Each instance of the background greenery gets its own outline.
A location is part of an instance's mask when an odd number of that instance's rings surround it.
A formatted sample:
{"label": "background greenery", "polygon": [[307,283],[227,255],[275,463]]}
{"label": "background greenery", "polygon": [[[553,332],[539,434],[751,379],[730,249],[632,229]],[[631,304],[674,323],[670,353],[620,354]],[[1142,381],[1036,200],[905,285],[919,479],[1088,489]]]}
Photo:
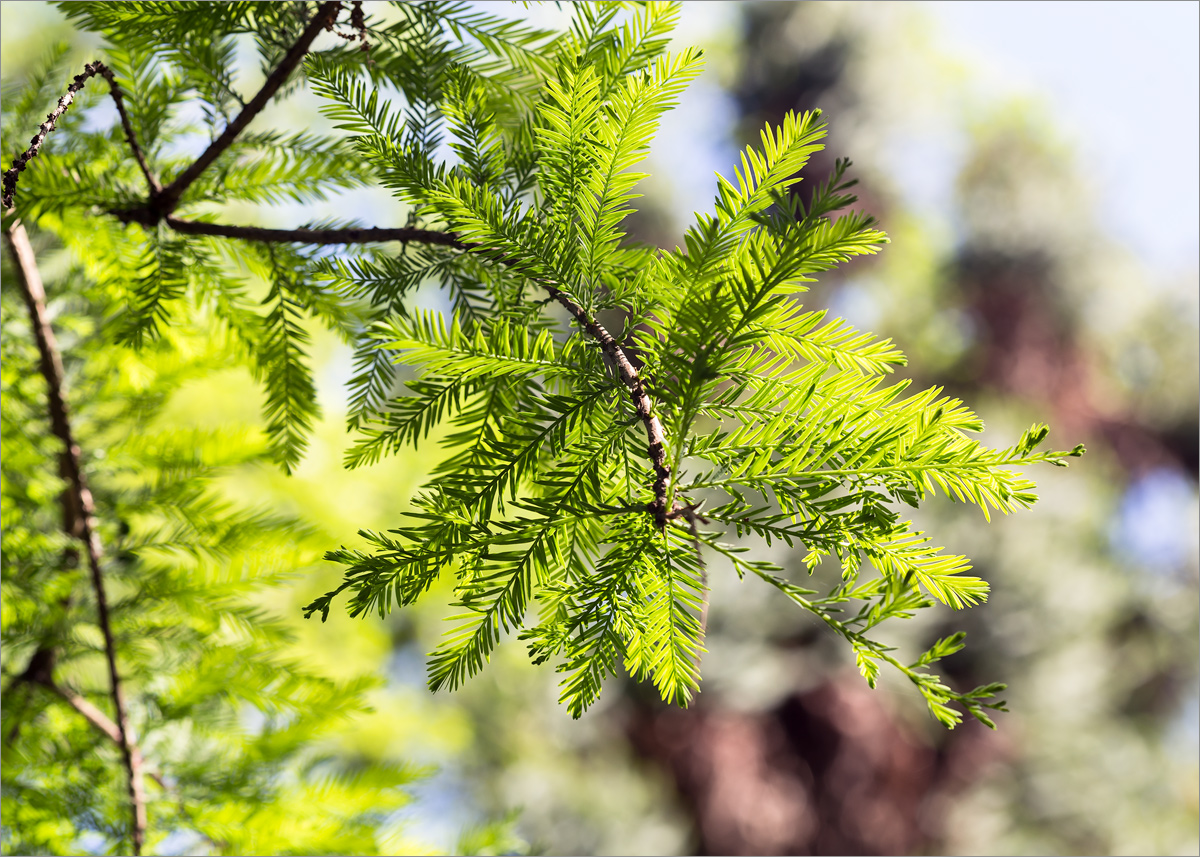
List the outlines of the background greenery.
{"label": "background greenery", "polygon": [[[926,512],[949,545],[973,558],[995,587],[988,606],[955,617],[970,622],[973,658],[954,678],[1004,677],[1011,709],[994,738],[970,722],[947,736],[933,729],[906,688],[885,680],[874,694],[864,691],[834,645],[761,586],[717,580],[701,698],[687,715],[662,710],[631,684],[616,687],[579,723],[557,705],[553,675],[531,668],[521,645],[501,645],[490,669],[457,694],[431,696],[424,690],[423,661],[440,636],[443,611],[431,606],[354,622],[335,609],[324,627],[300,619],[299,607],[336,584],[339,570],[316,559],[328,545],[353,542],[357,528],[390,525],[431,466],[429,459],[407,454],[352,473],[342,470],[344,385],[350,358],[327,333],[311,331],[324,415],[305,459],[291,478],[259,462],[222,468],[220,495],[304,526],[301,550],[281,563],[300,573],[254,597],[292,636],[277,651],[319,678],[382,678],[368,698],[375,709],[329,727],[328,750],[336,759],[438,766],[376,820],[382,850],[449,849],[463,827],[517,808],[522,837],[554,853],[808,852],[1187,853],[1197,850],[1197,766],[1195,762],[1197,294],[1195,269],[1163,281],[1099,228],[1089,185],[1051,107],[1035,98],[977,101],[970,62],[936,40],[918,8],[786,3],[705,13],[732,25],[703,37],[709,64],[697,96],[680,110],[696,144],[718,159],[750,129],[790,108],[821,106],[833,120],[832,153],[851,153],[867,207],[879,214],[894,241],[876,261],[824,282],[812,295],[862,327],[897,334],[915,376],[963,392],[1002,437],[1044,417],[1061,443],[1085,440],[1091,451],[1081,467],[1041,475],[1042,500],[1033,511],[985,528],[947,503]],[[209,365],[198,346],[194,367],[154,418],[163,431],[231,430],[253,448],[262,406],[248,370]],[[961,166],[942,209],[912,198],[888,142],[921,123],[952,129],[962,147]],[[4,3],[2,72],[7,85],[57,38],[70,40],[77,65],[93,50],[49,6]],[[658,152],[640,225],[644,237],[672,247],[690,212],[677,206],[704,206],[711,189],[672,185],[670,138]],[[403,220],[386,193],[365,191],[303,213],[304,219],[368,209],[375,223]],[[300,211],[245,209],[237,221],[287,226]],[[934,621],[898,631],[899,646],[926,644],[944,630]],[[322,127],[314,103],[296,98],[287,120]],[[690,44],[704,28],[689,8],[677,42]],[[297,793],[279,812],[294,819],[312,797]],[[163,850],[207,847],[182,833]],[[6,420],[20,401],[6,379]],[[1003,309],[1029,308],[1006,328]],[[5,827],[19,805],[6,794]],[[833,759],[820,759],[820,743],[837,748]],[[924,772],[916,780],[895,780],[906,769]],[[1015,370],[999,371],[998,348]]]}

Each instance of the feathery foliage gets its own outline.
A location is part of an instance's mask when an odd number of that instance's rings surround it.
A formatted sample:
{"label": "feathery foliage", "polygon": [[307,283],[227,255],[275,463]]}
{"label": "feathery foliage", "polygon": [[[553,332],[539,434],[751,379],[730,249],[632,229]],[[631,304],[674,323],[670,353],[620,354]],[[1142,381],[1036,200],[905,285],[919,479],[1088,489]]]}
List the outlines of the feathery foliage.
{"label": "feathery foliage", "polygon": [[[855,204],[847,160],[803,202],[795,189],[827,131],[819,112],[792,113],[743,152],[729,177],[717,176],[715,203],[669,252],[627,241],[625,226],[658,125],[703,66],[699,49],[666,52],[679,7],[669,4],[574,3],[566,32],[541,31],[458,2],[395,3],[382,18],[338,3],[84,3],[63,4],[78,25],[103,34],[121,122],[85,123],[101,96],[85,90],[19,178],[14,213],[72,248],[81,265],[64,293],[83,300],[96,345],[73,356],[100,385],[112,360],[146,361],[180,353],[183,328],[205,330],[204,359],[246,361],[263,385],[268,453],[289,472],[301,462],[318,407],[307,347],[310,325],[324,323],[354,348],[347,421],[356,438],[346,464],[365,467],[408,447],[434,443],[442,452],[407,521],[326,555],[345,569],[343,584],[305,609],[325,618],[342,592],[356,617],[413,604],[445,575],[453,579],[457,616],[429,663],[430,688],[455,688],[480,671],[505,635],[518,634],[536,662],[557,664],[563,702],[578,717],[619,670],[653,683],[665,701],[686,705],[699,688],[709,574],[730,571],[764,580],[846,641],[872,687],[885,663],[912,681],[939,722],[955,726],[963,709],[988,725],[1002,684],[956,692],[928,668],[963,646],[957,634],[907,662],[874,637],[877,626],[939,603],[963,609],[987,598],[987,583],[900,514],[937,494],[1006,515],[1036,501],[1024,469],[1083,453],[1037,451],[1048,430],[1037,424],[1005,450],[981,445],[982,421],[959,400],[891,378],[906,359],[894,343],[803,307],[800,298],[821,273],[880,250],[888,238]],[[212,465],[202,456],[170,466],[193,442],[131,431],[124,454],[89,463],[112,521],[129,520],[106,572],[126,582],[116,608],[123,668],[149,676],[140,691],[174,722],[228,719],[234,687],[260,708],[294,712],[238,747],[264,765],[299,759],[326,713],[353,709],[359,689],[319,683],[268,656],[275,627],[232,597],[257,581],[234,573],[270,546],[281,524],[216,505],[195,480]],[[62,664],[96,651],[95,635],[62,618],[81,579],[63,568],[67,541],[44,510],[56,490],[53,476],[28,472],[53,444],[21,421],[5,437],[5,672],[15,676],[27,652],[52,638]],[[312,201],[364,185],[389,188],[410,210],[404,226],[316,223],[275,230],[231,224],[227,205]],[[52,814],[65,794],[46,787],[52,741],[22,757],[4,797]],[[264,127],[258,112],[307,84],[338,135]],[[139,392],[94,396],[95,433],[147,422],[144,390],[165,391],[172,380],[155,375]],[[28,339],[6,337],[5,419],[36,409],[31,379]],[[4,139],[23,139],[61,73],[39,76],[5,115]],[[218,791],[260,801],[281,782],[230,761]],[[803,550],[813,582],[792,580],[752,551],[753,540]],[[233,65],[237,37],[252,35],[266,80],[256,95],[242,90]],[[230,812],[185,823],[227,846],[248,829]],[[427,284],[445,288],[448,312],[418,308],[413,298]],[[221,626],[237,641],[213,647],[211,629]],[[31,691],[28,700],[54,718],[63,714]],[[183,108],[200,103],[200,123]],[[398,785],[405,773],[377,774]]]}

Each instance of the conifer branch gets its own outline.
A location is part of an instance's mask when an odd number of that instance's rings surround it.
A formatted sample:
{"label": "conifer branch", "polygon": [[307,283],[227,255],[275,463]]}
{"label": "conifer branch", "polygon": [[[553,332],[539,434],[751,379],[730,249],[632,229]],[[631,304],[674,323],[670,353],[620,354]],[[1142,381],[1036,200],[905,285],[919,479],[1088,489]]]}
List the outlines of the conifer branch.
{"label": "conifer branch", "polygon": [[[321,29],[331,30],[342,5],[334,0],[323,4],[299,38],[236,119],[187,169],[162,189],[147,166],[124,108],[120,91],[109,69],[98,61],[86,67],[86,75],[79,75],[35,138],[30,152],[20,157],[4,178],[4,206],[11,207],[11,194],[19,174],[89,77],[99,73],[108,79],[130,146],[151,188],[149,205],[111,212],[122,221],[152,225],[163,219],[174,229],[185,234],[221,236],[272,243],[349,244],[395,241],[435,244],[467,251],[479,249],[461,241],[452,233],[410,228],[383,229],[379,228],[328,230],[294,229],[286,230],[185,221],[169,216],[186,190],[233,142],[265,106],[302,59]],[[627,388],[636,412],[645,427],[648,440],[647,450],[656,476],[652,488],[655,497],[648,508],[660,530],[667,524],[667,489],[670,473],[665,451],[665,434],[637,372],[621,345],[598,323],[554,285],[542,284],[552,297],[565,307],[588,333],[599,342]]]}
{"label": "conifer branch", "polygon": [[19,175],[39,152],[46,138],[90,78],[98,74],[107,80],[130,148],[149,186],[151,205],[135,210],[143,216],[138,222],[154,222],[174,210],[185,191],[234,141],[238,136],[262,110],[298,65],[321,30],[331,28],[342,5],[334,0],[323,4],[295,43],[240,114],[210,146],[164,189],[152,172],[140,147],[124,104],[123,95],[112,71],[100,60],[85,65],[84,72],[76,76],[38,131],[25,151],[16,157],[12,166],[3,176],[3,208],[12,208]]}
{"label": "conifer branch", "polygon": [[[40,675],[32,678],[33,683],[43,686],[60,697],[117,746],[121,747],[121,731],[118,725],[101,710],[82,696],[55,681],[48,675]],[[152,780],[166,793],[177,796],[179,810],[190,822],[194,820],[175,787],[171,785],[160,771],[146,768],[140,749],[135,742],[131,747],[131,753],[139,770],[143,771],[145,776]],[[223,848],[223,843],[200,831],[195,831],[206,840],[219,848]]]}
{"label": "conifer branch", "polygon": [[88,565],[97,602],[98,622],[103,636],[110,681],[110,693],[114,704],[118,742],[128,777],[128,787],[133,819],[132,837],[134,855],[140,854],[147,822],[140,752],[130,737],[127,711],[124,704],[106,593],[100,562],[102,551],[97,528],[94,499],[87,485],[82,466],[82,452],[74,438],[69,418],[69,410],[63,394],[63,370],[61,358],[46,310],[44,288],[28,236],[22,224],[18,220],[5,230],[6,242],[12,257],[40,358],[40,369],[47,383],[48,409],[52,433],[63,443],[62,468],[74,508],[78,511],[77,530],[68,534],[79,537],[86,549]]}
{"label": "conifer branch", "polygon": [[[496,262],[496,257],[475,245],[465,242],[451,232],[406,227],[396,228],[302,229],[278,229],[197,222],[167,216],[164,221],[173,229],[185,234],[227,237],[271,243],[349,244],[395,241],[445,246],[466,252],[476,252]],[[651,402],[640,377],[621,344],[584,310],[556,287],[542,281],[543,288],[574,317],[585,331],[595,339],[615,366],[628,391],[638,417],[644,424],[648,440],[648,451],[655,473],[653,487],[654,499],[648,508],[660,530],[667,520],[667,486],[671,470],[666,460],[664,430],[661,421],[654,415]],[[126,221],[142,222],[154,214],[148,209],[113,211],[116,216]],[[509,260],[500,258],[502,264]]]}
{"label": "conifer branch", "polygon": [[218,157],[234,142],[237,137],[263,109],[299,64],[313,42],[322,30],[331,29],[338,13],[342,7],[341,3],[335,0],[322,4],[307,26],[276,68],[269,75],[261,88],[240,113],[197,159],[159,193],[152,196],[153,209],[162,217],[174,210],[183,194]]}
{"label": "conifer branch", "polygon": [[[306,134],[253,133],[249,127],[280,92],[322,30],[369,47],[361,2],[304,3],[283,36],[254,5],[197,5],[182,13],[153,6],[85,4],[83,16],[122,50],[177,44],[193,30],[217,35],[210,55],[185,61],[183,83],[147,66],[146,134],[191,92],[216,93],[205,112],[226,127],[164,187],[149,170],[114,75],[100,62],[86,66],[4,178],[4,201],[11,203],[20,174],[91,75],[105,76],[148,193],[135,200],[97,169],[82,177],[49,171],[31,192],[49,209],[99,206],[121,221],[180,233],[130,254],[94,247],[110,273],[132,283],[132,342],[168,322],[189,287],[211,296],[216,317],[237,334],[267,387],[268,433],[285,468],[299,460],[316,408],[301,319],[318,316],[357,344],[353,426],[365,432],[350,462],[370,462],[451,423],[437,492],[417,500],[416,523],[387,535],[363,532],[375,552],[339,550],[328,557],[348,566],[344,584],[305,609],[326,616],[331,597],[352,588],[351,616],[411,603],[451,568],[471,618],[431,660],[431,686],[457,685],[483,666],[501,634],[522,627],[531,597],[545,604],[545,621],[525,634],[537,662],[563,656],[563,697],[576,717],[593,702],[622,657],[632,674],[652,678],[665,701],[686,704],[697,688],[709,603],[706,557],[711,549],[775,586],[849,642],[868,683],[888,663],[918,684],[937,720],[953,727],[955,701],[986,723],[995,684],[957,695],[923,667],[957,650],[959,637],[947,638],[906,666],[864,634],[881,622],[934,604],[969,607],[988,593],[964,557],[945,554],[892,508],[940,492],[1004,513],[1032,504],[1034,485],[1013,470],[1083,452],[1032,453],[1048,429],[1035,424],[1011,450],[988,450],[963,434],[983,429],[977,417],[936,388],[899,400],[905,384],[879,385],[904,356],[889,342],[802,308],[794,299],[817,274],[877,250],[887,239],[867,215],[850,211],[844,160],[804,204],[792,189],[826,132],[817,112],[788,115],[744,151],[731,179],[719,177],[714,214],[701,216],[674,253],[627,246],[622,226],[660,119],[699,70],[699,50],[665,55],[674,7],[651,5],[625,24],[582,3],[573,34],[546,45],[542,34],[491,17],[423,3],[403,36],[380,29],[405,109],[345,64],[314,55],[309,77],[349,145]],[[95,514],[63,394],[63,373],[27,236],[12,220],[8,241],[18,267],[48,390],[51,431],[62,443],[63,529],[71,535],[65,557],[90,566],[108,660],[114,719],[70,691],[57,692],[123,750],[134,814],[134,850],[141,849],[145,819],[141,757],[129,734],[101,569]],[[365,184],[362,167],[443,228],[272,229],[188,220],[174,216],[185,198],[277,202]],[[729,498],[708,517],[728,530],[807,548],[810,571],[826,557],[842,562],[842,579],[825,598],[790,584],[772,563],[739,559],[743,547],[720,544],[691,498],[704,487]],[[220,257],[182,235],[250,241],[270,280],[269,313],[257,313]],[[273,67],[257,95],[245,102],[229,91],[235,33],[255,30]],[[393,321],[412,289],[433,279],[454,290],[453,313]],[[23,638],[41,641],[17,684],[53,688],[58,634],[36,626]],[[431,245],[363,259],[317,259],[293,246],[392,243]],[[632,342],[619,342],[596,320],[597,305],[628,311]],[[394,398],[396,352],[424,373]],[[622,388],[646,432],[649,468],[619,400]],[[540,312],[553,301],[568,311],[573,336],[554,337],[560,325]],[[304,288],[300,272],[330,276],[332,287]],[[838,604],[865,601],[856,617],[837,619]],[[461,163],[438,163],[445,134]],[[705,468],[681,484],[686,462],[702,460]],[[337,18],[348,6],[351,34],[336,31]],[[237,146],[260,151],[261,157],[231,160]],[[163,143],[171,144],[180,130],[164,126]],[[880,576],[858,579],[864,561]],[[122,650],[130,675],[137,653]],[[230,95],[242,105],[230,120]]]}

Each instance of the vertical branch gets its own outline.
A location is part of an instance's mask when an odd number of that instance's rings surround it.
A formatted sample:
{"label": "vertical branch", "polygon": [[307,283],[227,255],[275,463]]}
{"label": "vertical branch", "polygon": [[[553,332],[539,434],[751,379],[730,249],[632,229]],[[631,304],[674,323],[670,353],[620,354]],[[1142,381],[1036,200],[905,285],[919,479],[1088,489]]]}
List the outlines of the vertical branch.
{"label": "vertical branch", "polygon": [[[50,676],[31,679],[36,683],[41,685],[60,697],[108,739],[119,747],[121,740],[120,728],[98,708],[72,690],[57,683]],[[155,782],[164,792],[176,796],[181,814],[195,827],[195,820],[178,791],[166,778],[162,773],[152,768],[145,770],[145,775]],[[197,826],[195,831],[219,851],[226,849],[226,844],[201,831]],[[132,751],[140,756],[138,748],[134,744]]]}
{"label": "vertical branch", "polygon": [[23,225],[16,221],[5,233],[40,357],[40,370],[47,383],[48,409],[52,432],[63,444],[62,469],[77,517],[73,534],[83,542],[97,604],[98,620],[103,636],[120,749],[127,772],[129,797],[131,803],[133,852],[137,855],[141,853],[147,821],[140,749],[130,739],[127,711],[124,704],[106,593],[100,561],[102,550],[96,526],[95,505],[81,466],[81,451],[73,436],[68,409],[63,393],[63,366],[46,310],[44,289],[31,244]]}

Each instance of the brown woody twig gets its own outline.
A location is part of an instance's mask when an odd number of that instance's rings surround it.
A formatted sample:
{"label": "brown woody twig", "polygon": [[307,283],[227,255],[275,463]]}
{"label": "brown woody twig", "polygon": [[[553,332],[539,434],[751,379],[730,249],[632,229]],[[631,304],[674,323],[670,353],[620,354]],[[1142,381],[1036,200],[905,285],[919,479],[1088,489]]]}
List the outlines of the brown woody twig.
{"label": "brown woody twig", "polygon": [[125,135],[136,161],[144,176],[150,189],[151,194],[155,194],[161,191],[160,183],[151,170],[141,149],[124,104],[123,95],[112,71],[101,62],[97,61],[93,65],[97,67],[97,71],[107,80],[110,86],[110,91],[120,118]]}
{"label": "brown woody twig", "polygon": [[58,120],[72,104],[77,93],[82,90],[88,79],[98,74],[106,79],[118,112],[127,141],[152,193],[157,193],[161,188],[151,171],[140,147],[124,104],[123,95],[112,71],[102,62],[98,60],[85,65],[83,73],[76,75],[65,93],[38,129],[38,133],[31,139],[30,146],[15,158],[12,167],[3,175],[3,208],[12,208],[19,175],[39,152],[49,133],[55,129]]}
{"label": "brown woody twig", "polygon": [[[269,243],[287,243],[291,242],[322,245],[351,244],[397,241],[439,245],[464,250],[468,247],[452,233],[407,227],[391,228],[354,228],[321,230],[311,229],[275,229],[247,226],[240,226],[190,221],[169,216],[163,219],[173,229],[183,234],[227,237]],[[142,222],[141,217],[148,213],[141,209],[112,212],[118,217],[127,221]]]}
{"label": "brown woody twig", "polygon": [[588,315],[586,311],[555,286],[541,283],[550,295],[561,304],[592,337],[597,340],[605,354],[616,367],[619,377],[625,385],[638,417],[644,424],[648,440],[648,452],[655,474],[653,485],[654,499],[648,507],[658,528],[663,530],[668,519],[667,503],[667,485],[670,475],[670,469],[666,462],[665,435],[661,421],[653,412],[651,400],[645,391],[641,378],[622,347],[602,325]]}
{"label": "brown woody twig", "polygon": [[85,66],[84,72],[76,76],[64,95],[60,98],[56,106],[47,116],[46,120],[39,125],[38,132],[31,140],[29,147],[15,158],[12,167],[3,174],[2,207],[7,210],[12,207],[15,190],[19,175],[26,167],[29,161],[36,157],[49,133],[54,129],[59,118],[63,115],[73,102],[76,94],[83,88],[87,80],[98,72],[98,63],[92,63]]}

